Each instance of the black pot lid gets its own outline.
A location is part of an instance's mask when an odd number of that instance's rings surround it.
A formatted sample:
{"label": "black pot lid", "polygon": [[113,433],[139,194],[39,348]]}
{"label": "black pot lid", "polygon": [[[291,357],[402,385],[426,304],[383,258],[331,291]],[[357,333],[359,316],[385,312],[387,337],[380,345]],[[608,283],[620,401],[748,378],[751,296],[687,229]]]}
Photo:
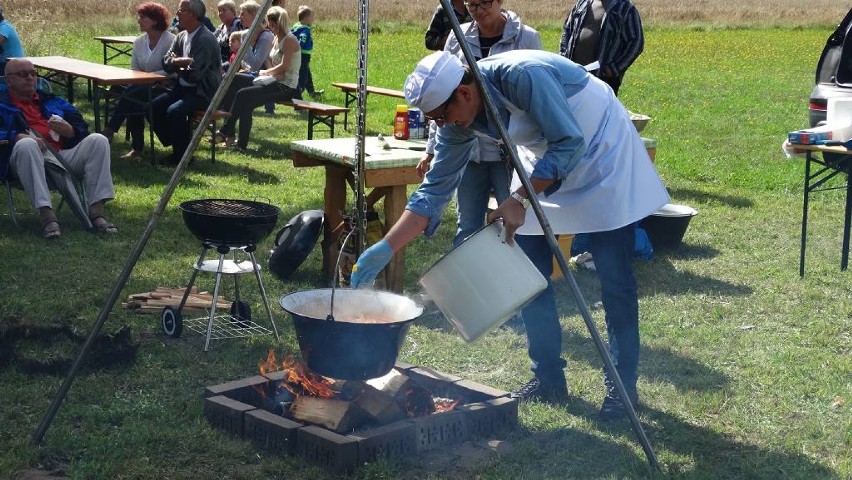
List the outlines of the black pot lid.
{"label": "black pot lid", "polygon": [[287,280],[304,261],[310,253],[317,242],[323,230],[324,216],[322,210],[308,210],[300,213],[295,216],[283,227],[279,231],[275,239],[275,246],[270,253],[269,264],[270,270],[282,280]]}

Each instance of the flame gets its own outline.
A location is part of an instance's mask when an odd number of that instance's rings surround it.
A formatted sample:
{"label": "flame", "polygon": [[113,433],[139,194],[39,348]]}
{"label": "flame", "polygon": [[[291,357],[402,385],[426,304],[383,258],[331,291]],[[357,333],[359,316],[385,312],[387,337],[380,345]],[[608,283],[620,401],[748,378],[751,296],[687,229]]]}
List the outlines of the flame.
{"label": "flame", "polygon": [[266,360],[259,362],[258,367],[260,374],[263,375],[278,371],[286,371],[282,385],[295,395],[306,395],[324,398],[333,398],[336,393],[333,389],[331,383],[323,377],[311,371],[302,363],[290,355],[279,363],[275,354],[274,349],[269,349]]}
{"label": "flame", "polygon": [[455,400],[444,398],[435,398],[434,401],[435,409],[435,413],[441,413],[453,410],[456,407],[461,403],[461,399]]}

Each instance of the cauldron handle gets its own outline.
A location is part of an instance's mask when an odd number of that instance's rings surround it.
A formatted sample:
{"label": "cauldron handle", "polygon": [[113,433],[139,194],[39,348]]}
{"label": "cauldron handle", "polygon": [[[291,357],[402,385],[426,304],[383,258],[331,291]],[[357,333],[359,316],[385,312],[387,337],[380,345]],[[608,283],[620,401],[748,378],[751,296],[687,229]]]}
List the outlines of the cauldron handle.
{"label": "cauldron handle", "polygon": [[[335,321],[333,314],[334,308],[334,301],[338,280],[338,274],[344,248],[342,246],[338,254],[338,258],[335,265],[335,269],[333,275],[332,289],[330,303],[330,312],[325,320],[329,321]],[[344,247],[348,242],[349,238],[356,229],[352,228],[346,236],[342,244]]]}

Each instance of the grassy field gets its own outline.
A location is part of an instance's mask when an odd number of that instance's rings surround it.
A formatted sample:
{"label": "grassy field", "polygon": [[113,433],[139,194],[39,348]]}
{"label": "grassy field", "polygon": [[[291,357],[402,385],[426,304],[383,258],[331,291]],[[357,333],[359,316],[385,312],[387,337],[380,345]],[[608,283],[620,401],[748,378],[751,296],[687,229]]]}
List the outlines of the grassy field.
{"label": "grassy field", "polygon": [[[806,277],[797,276],[803,161],[784,159],[779,146],[787,131],[804,126],[814,64],[833,20],[819,28],[649,28],[646,51],[628,74],[620,97],[628,108],[654,117],[644,134],[658,141],[657,166],[674,200],[698,209],[681,249],[637,264],[643,343],[640,384],[640,418],[659,457],[664,478],[850,478],[852,441],[852,302],[848,272],[838,271],[843,196],[835,190],[813,197]],[[40,447],[29,442],[64,374],[63,362],[74,355],[142,231],[172,171],[142,162],[113,161],[118,196],[108,211],[122,232],[117,237],[96,237],[81,231],[67,210],[60,212],[65,234],[59,242],[43,242],[23,195],[15,194],[26,228],[16,229],[5,215],[0,221],[3,284],[0,288],[0,478],[20,478],[23,469],[59,470],[72,479],[147,478],[314,479],[328,476],[293,459],[275,457],[211,428],[201,414],[202,387],[252,375],[270,346],[285,354],[298,351],[289,318],[275,308],[282,344],[266,339],[214,342],[212,352],[203,353],[199,335],[170,340],[161,333],[157,319],[115,308],[103,331],[110,334],[128,325],[136,355],[109,361],[100,356],[82,371]],[[635,478],[652,476],[628,423],[599,424],[594,418],[602,396],[599,360],[566,287],[559,285],[567,375],[575,397],[566,408],[533,403],[520,406],[520,428],[500,436],[512,445],[508,452],[475,462],[446,451],[436,458],[365,465],[354,477],[364,479],[419,478]],[[305,137],[305,120],[279,107],[276,117],[257,116],[248,155],[224,152],[211,164],[204,149],[181,183],[122,295],[186,283],[199,246],[186,230],[175,205],[183,200],[206,197],[267,198],[282,209],[282,223],[301,210],[321,207],[323,178],[319,169],[294,169],[288,158],[288,142]],[[509,390],[529,378],[524,336],[502,330],[468,345],[439,321],[427,320],[412,327],[400,359]],[[389,22],[379,24],[370,39],[370,84],[398,88],[408,70],[423,53],[419,29]],[[354,80],[355,34],[343,28],[318,32],[318,55],[312,63],[317,84]],[[133,32],[129,19],[104,23],[71,23],[29,54],[63,54],[99,61],[100,45],[89,38],[94,34]],[[415,292],[417,279],[450,244],[452,213],[448,211],[437,239],[415,241],[408,250],[406,289]],[[289,283],[263,272],[269,296],[324,285],[316,250]],[[371,97],[367,122],[370,133],[390,132],[394,101]],[[596,280],[589,271],[577,271],[577,279],[589,305],[600,300]],[[255,312],[263,312],[254,282],[244,282],[243,294]],[[53,373],[26,373],[23,367],[37,361],[58,366]],[[555,50],[559,29],[542,27],[544,48]],[[113,9],[116,4],[74,3],[78,12]],[[327,103],[342,104],[343,96],[327,87]],[[4,2],[9,19],[14,7],[35,2]],[[67,3],[54,2],[55,9],[72,17]],[[118,140],[113,154],[122,154],[128,146]],[[212,279],[199,277],[201,288],[212,288]],[[91,119],[91,106],[82,100],[81,109]],[[602,311],[593,311],[602,328]],[[86,98],[80,83],[77,98]]]}

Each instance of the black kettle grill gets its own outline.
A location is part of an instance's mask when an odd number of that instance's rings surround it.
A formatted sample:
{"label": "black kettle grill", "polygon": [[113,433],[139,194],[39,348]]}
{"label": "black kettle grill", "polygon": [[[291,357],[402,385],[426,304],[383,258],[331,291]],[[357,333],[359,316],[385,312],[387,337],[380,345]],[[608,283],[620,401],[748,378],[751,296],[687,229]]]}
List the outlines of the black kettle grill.
{"label": "black kettle grill", "polygon": [[[211,339],[244,337],[274,333],[276,340],[280,340],[260,274],[260,267],[255,258],[256,245],[274,230],[281,210],[277,207],[263,202],[233,199],[201,199],[182,202],[180,206],[184,222],[192,234],[202,242],[202,248],[179,306],[166,306],[160,315],[164,332],[171,337],[180,337],[184,326],[206,336],[204,351],[208,350]],[[183,320],[181,312],[185,305],[199,271],[215,273],[216,277],[209,317]],[[238,275],[253,272],[258,283],[265,308],[273,331],[251,321],[251,311],[248,303],[240,299]],[[235,298],[228,315],[215,315],[222,274],[234,275]],[[219,259],[204,260],[210,248],[219,253]],[[230,252],[231,258],[225,259]]]}

